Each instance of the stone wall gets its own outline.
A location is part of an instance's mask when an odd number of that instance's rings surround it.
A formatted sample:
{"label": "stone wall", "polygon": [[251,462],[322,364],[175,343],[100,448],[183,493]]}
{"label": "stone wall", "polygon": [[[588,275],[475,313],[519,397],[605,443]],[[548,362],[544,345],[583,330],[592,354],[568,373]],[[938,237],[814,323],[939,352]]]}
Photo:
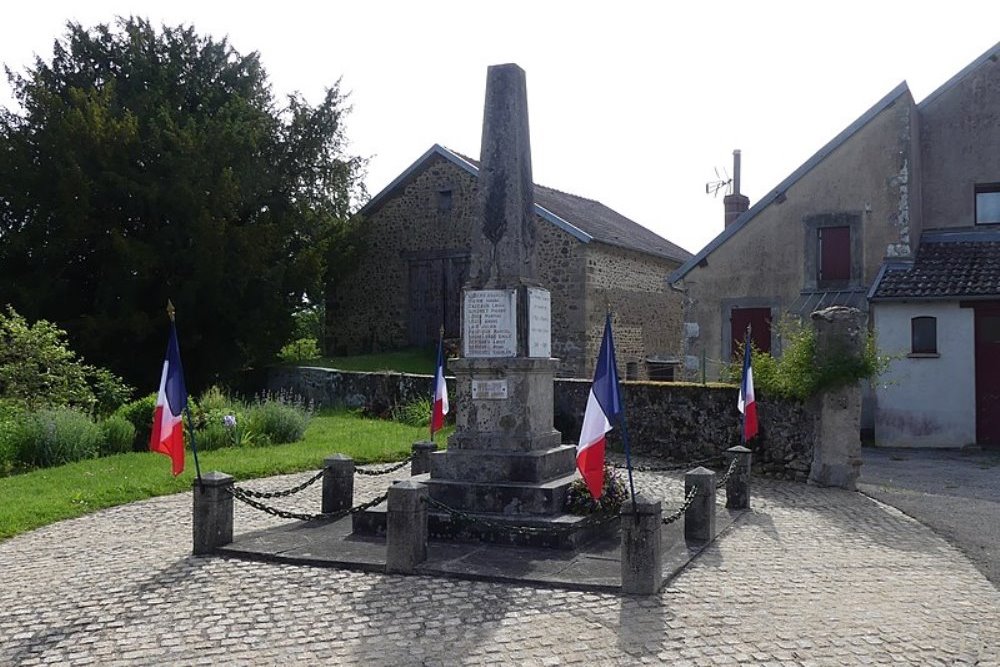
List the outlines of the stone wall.
{"label": "stone wall", "polygon": [[[682,462],[714,456],[739,443],[739,424],[736,406],[738,388],[728,386],[641,382],[627,382],[622,385],[632,452]],[[430,396],[431,376],[390,373],[361,373],[315,368],[274,367],[269,373],[268,390],[289,390],[310,400],[320,407],[334,406],[365,407],[376,413],[384,413],[392,405]],[[807,478],[813,455],[814,412],[801,402],[770,400],[758,396],[760,435],[751,443],[755,472],[802,481]],[[554,426],[563,433],[563,442],[574,443],[578,435],[591,382],[587,380],[557,379],[554,386]],[[617,428],[609,436],[612,448],[621,449],[620,432]],[[449,379],[449,394],[455,396],[454,379]]]}

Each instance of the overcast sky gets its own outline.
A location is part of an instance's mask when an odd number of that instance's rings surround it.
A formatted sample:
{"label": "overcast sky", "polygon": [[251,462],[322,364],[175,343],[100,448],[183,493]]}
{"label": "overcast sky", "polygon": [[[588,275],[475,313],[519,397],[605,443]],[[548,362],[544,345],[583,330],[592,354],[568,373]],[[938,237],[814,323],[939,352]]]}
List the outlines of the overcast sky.
{"label": "overcast sky", "polygon": [[[732,149],[743,150],[742,190],[754,203],[903,79],[918,102],[1000,40],[1000,2],[843,0],[839,2],[655,2],[605,1],[399,2],[356,0],[326,3],[114,0],[34,1],[7,6],[0,30],[0,61],[19,71],[36,55],[48,58],[68,19],[90,26],[123,15],[143,16],[158,24],[192,24],[199,32],[227,38],[239,52],[259,51],[276,94],[300,91],[312,102],[320,101],[323,90],[340,77],[354,107],[347,126],[353,152],[371,157],[367,185],[373,196],[436,142],[468,155],[478,155],[487,65],[516,61],[527,73],[533,168],[536,182],[602,202],[694,253],[723,229],[722,198],[705,194],[705,184],[732,168]],[[2,81],[0,103],[12,105],[9,85]]]}

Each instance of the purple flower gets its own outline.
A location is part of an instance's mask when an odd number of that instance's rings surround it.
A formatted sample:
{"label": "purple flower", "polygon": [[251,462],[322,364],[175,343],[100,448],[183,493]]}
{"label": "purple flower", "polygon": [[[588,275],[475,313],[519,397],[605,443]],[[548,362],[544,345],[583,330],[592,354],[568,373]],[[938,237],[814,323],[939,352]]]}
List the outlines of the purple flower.
{"label": "purple flower", "polygon": [[235,415],[225,415],[223,418],[223,425],[227,428],[231,429],[236,427],[237,421]]}

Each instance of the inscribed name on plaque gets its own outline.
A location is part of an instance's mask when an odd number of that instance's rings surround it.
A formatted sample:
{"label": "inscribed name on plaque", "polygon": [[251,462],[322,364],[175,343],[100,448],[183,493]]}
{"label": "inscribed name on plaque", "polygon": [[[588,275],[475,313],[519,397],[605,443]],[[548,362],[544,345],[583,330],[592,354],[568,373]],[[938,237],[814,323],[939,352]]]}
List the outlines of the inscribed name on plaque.
{"label": "inscribed name on plaque", "polygon": [[500,358],[515,357],[517,353],[516,318],[516,290],[469,290],[464,293],[463,314],[463,356],[469,358]]}
{"label": "inscribed name on plaque", "polygon": [[472,398],[475,400],[503,400],[508,398],[508,385],[506,379],[496,380],[480,380],[472,379]]}
{"label": "inscribed name on plaque", "polygon": [[527,292],[528,302],[528,333],[529,357],[549,358],[551,354],[551,296],[548,290],[537,288],[528,288]]}

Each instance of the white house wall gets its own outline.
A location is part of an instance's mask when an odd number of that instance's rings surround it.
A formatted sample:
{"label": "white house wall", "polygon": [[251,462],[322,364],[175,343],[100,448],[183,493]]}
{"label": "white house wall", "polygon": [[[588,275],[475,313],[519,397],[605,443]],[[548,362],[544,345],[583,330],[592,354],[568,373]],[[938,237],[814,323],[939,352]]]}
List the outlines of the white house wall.
{"label": "white house wall", "polygon": [[[880,353],[894,356],[886,374],[880,378],[876,391],[875,440],[880,447],[961,447],[975,442],[974,311],[969,308],[960,308],[956,302],[909,302],[897,303],[875,302],[872,309]],[[911,348],[911,318],[929,316],[937,318],[937,342],[938,356],[916,358],[909,355]]]}

